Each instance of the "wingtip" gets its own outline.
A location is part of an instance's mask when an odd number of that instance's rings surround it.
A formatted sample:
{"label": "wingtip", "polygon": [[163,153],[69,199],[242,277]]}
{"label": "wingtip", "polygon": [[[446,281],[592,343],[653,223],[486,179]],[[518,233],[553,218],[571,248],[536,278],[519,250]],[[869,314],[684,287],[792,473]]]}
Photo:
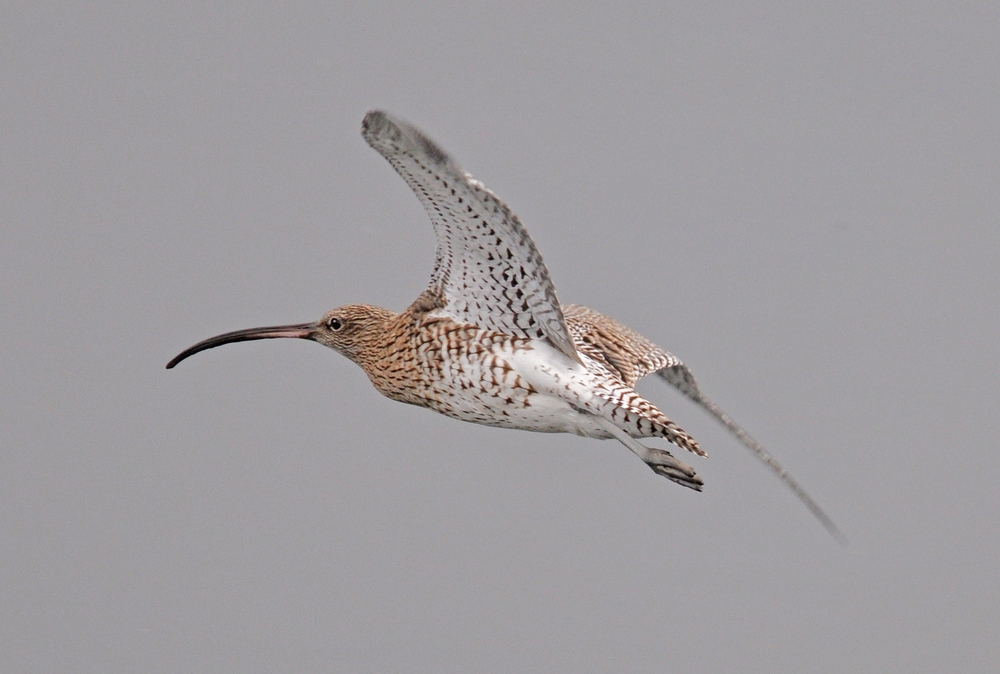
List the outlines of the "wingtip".
{"label": "wingtip", "polygon": [[377,128],[388,123],[391,117],[384,111],[377,109],[370,109],[365,115],[362,122],[362,134],[367,137],[371,133]]}
{"label": "wingtip", "polygon": [[362,122],[362,135],[368,144],[385,156],[400,151],[419,154],[429,158],[434,162],[441,165],[452,162],[448,154],[416,127],[382,110],[372,109],[367,112]]}

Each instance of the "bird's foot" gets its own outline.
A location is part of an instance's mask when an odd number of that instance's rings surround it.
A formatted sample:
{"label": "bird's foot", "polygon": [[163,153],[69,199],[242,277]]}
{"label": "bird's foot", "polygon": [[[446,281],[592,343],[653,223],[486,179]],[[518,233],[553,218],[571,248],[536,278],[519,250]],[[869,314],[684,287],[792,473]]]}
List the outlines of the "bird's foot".
{"label": "bird's foot", "polygon": [[668,451],[647,447],[648,451],[645,461],[654,472],[676,483],[700,492],[704,483],[702,479],[698,477],[694,469],[676,458]]}

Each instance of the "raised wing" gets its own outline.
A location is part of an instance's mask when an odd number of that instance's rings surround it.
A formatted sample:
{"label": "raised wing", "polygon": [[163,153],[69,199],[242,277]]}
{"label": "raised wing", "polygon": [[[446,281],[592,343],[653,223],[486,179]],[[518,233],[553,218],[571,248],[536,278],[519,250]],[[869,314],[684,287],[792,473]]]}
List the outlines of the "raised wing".
{"label": "raised wing", "polygon": [[574,360],[579,360],[547,270],[540,254],[517,216],[494,194],[464,170],[440,148],[415,128],[381,111],[371,111],[363,118],[362,135],[369,144],[386,158],[413,191],[431,219],[437,239],[435,262],[428,290],[442,305],[435,311],[458,321],[517,336],[546,339]]}

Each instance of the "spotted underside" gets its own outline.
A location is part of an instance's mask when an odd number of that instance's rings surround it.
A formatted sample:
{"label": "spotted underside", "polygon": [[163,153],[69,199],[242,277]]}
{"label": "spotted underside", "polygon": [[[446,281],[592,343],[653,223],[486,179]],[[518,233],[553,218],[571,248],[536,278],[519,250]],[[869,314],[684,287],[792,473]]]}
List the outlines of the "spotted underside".
{"label": "spotted underside", "polygon": [[[629,385],[620,373],[623,369],[634,374],[659,362],[678,362],[670,357],[665,361],[654,344],[632,340],[632,333],[614,333],[612,320],[583,307],[572,307],[567,323],[581,353],[582,367],[543,340],[513,336],[420,311],[417,304],[391,320],[386,334],[396,336],[381,347],[376,358],[362,365],[378,390],[389,398],[429,408],[446,415],[479,424],[541,432],[567,432],[598,438],[612,438],[598,419],[605,419],[635,438],[660,437],[696,453],[703,454],[695,441]],[[594,344],[593,335],[601,335],[600,347]]]}

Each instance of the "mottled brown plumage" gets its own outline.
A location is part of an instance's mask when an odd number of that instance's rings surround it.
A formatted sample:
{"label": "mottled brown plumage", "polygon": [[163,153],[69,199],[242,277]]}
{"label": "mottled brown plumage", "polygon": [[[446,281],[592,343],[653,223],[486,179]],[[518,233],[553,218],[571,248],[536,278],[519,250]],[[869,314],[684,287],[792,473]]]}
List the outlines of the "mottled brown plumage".
{"label": "mottled brown plumage", "polygon": [[367,114],[363,124],[363,137],[386,158],[415,193],[430,217],[437,237],[435,264],[427,289],[401,314],[370,305],[347,305],[328,312],[318,322],[238,331],[207,339],[179,354],[168,367],[199,351],[235,341],[284,337],[308,338],[336,350],[363,368],[377,391],[394,400],[424,407],[454,418],[485,425],[542,432],[566,432],[599,439],[616,439],[634,452],[658,474],[697,491],[703,483],[694,470],[663,449],[647,447],[637,439],[660,438],[704,457],[698,442],[633,389],[638,380],[654,372],[718,418],[781,477],[833,533],[838,533],[829,519],[787,473],[758,444],[702,394],[689,370],[680,360],[621,323],[581,305],[560,305],[541,255],[517,216],[501,201],[415,128],[378,111]]}

